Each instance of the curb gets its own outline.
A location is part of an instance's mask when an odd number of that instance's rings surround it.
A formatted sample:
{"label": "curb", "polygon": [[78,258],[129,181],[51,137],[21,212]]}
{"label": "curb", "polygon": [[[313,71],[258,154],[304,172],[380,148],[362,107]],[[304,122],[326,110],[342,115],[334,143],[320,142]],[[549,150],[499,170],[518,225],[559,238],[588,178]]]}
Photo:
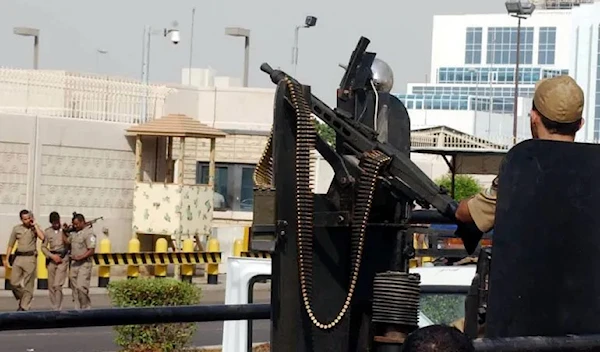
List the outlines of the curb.
{"label": "curb", "polygon": [[[211,346],[191,346],[187,348],[189,349],[218,349],[222,348],[222,345],[213,345]],[[264,341],[266,342],[256,342],[252,344],[252,348],[254,348],[271,342],[267,341]]]}

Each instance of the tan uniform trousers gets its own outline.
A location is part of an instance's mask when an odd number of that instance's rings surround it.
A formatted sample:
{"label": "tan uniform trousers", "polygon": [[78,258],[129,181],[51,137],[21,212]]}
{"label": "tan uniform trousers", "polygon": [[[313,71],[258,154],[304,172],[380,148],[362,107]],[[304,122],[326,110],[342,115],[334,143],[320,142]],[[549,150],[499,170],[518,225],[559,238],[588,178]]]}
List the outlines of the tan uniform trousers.
{"label": "tan uniform trousers", "polygon": [[76,309],[91,309],[91,302],[89,294],[89,290],[92,271],[92,264],[91,260],[79,262],[72,261],[71,265],[69,278],[73,294],[73,298]]}
{"label": "tan uniform trousers", "polygon": [[68,257],[62,259],[62,263],[57,264],[53,261],[49,262],[47,267],[48,271],[48,284],[49,296],[52,307],[55,310],[61,310],[63,301],[63,292],[62,290],[68,275],[69,259]]}
{"label": "tan uniform trousers", "polygon": [[13,295],[19,302],[19,309],[26,311],[30,309],[34,291],[34,287],[36,276],[35,274],[36,270],[37,257],[32,255],[33,256],[17,256],[12,265],[12,270],[10,279]]}

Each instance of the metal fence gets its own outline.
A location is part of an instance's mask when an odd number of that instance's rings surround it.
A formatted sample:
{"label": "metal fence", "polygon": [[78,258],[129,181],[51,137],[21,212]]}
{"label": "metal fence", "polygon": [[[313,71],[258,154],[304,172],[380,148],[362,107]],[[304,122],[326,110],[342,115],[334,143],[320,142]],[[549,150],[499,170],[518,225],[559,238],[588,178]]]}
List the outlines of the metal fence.
{"label": "metal fence", "polygon": [[[163,85],[150,84],[146,85],[136,80],[117,77],[50,70],[35,70],[0,68],[0,113],[72,118],[78,119],[135,124],[145,122],[157,116],[162,116],[166,97],[176,90]],[[146,116],[142,116],[145,104],[147,104]]]}

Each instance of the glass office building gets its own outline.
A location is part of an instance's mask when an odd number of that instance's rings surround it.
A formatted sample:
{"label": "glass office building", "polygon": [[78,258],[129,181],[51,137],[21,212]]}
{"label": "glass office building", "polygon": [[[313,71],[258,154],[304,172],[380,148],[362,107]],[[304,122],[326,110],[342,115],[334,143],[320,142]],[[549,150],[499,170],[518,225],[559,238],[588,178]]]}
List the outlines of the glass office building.
{"label": "glass office building", "polygon": [[535,11],[532,17],[523,20],[518,39],[517,19],[504,14],[434,16],[434,25],[432,45],[432,69],[427,82],[409,84],[405,94],[398,95],[408,109],[417,110],[478,111],[500,114],[512,114],[514,109],[515,81],[515,69],[517,61],[517,43],[519,38],[519,76],[518,97],[529,98],[533,96],[535,85],[540,79],[569,74],[569,62],[568,51],[571,28],[570,9],[542,9]]}

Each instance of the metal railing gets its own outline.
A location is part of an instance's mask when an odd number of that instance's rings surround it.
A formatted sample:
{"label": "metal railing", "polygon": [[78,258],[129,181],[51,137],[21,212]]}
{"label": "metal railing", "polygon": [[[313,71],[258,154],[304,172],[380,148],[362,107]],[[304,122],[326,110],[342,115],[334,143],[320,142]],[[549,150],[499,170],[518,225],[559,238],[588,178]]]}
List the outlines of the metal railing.
{"label": "metal railing", "polygon": [[[88,120],[134,124],[145,122],[157,116],[163,116],[166,97],[176,90],[166,86],[153,84],[145,85],[136,80],[117,77],[49,70],[32,70],[5,68],[0,68],[0,113],[52,117],[58,117]],[[148,107],[146,116],[141,116],[145,103]]]}
{"label": "metal railing", "polygon": [[[57,328],[131,325],[169,323],[200,322],[255,319],[269,319],[271,314],[271,308],[269,304],[245,304],[241,305],[186,306],[168,307],[128,308],[58,311],[39,311],[0,313],[0,331],[31,330]],[[559,337],[535,336],[504,338],[486,338],[473,340],[476,351],[564,351],[585,349],[590,350],[595,350],[600,347],[600,335],[582,335],[580,336],[563,336]]]}

